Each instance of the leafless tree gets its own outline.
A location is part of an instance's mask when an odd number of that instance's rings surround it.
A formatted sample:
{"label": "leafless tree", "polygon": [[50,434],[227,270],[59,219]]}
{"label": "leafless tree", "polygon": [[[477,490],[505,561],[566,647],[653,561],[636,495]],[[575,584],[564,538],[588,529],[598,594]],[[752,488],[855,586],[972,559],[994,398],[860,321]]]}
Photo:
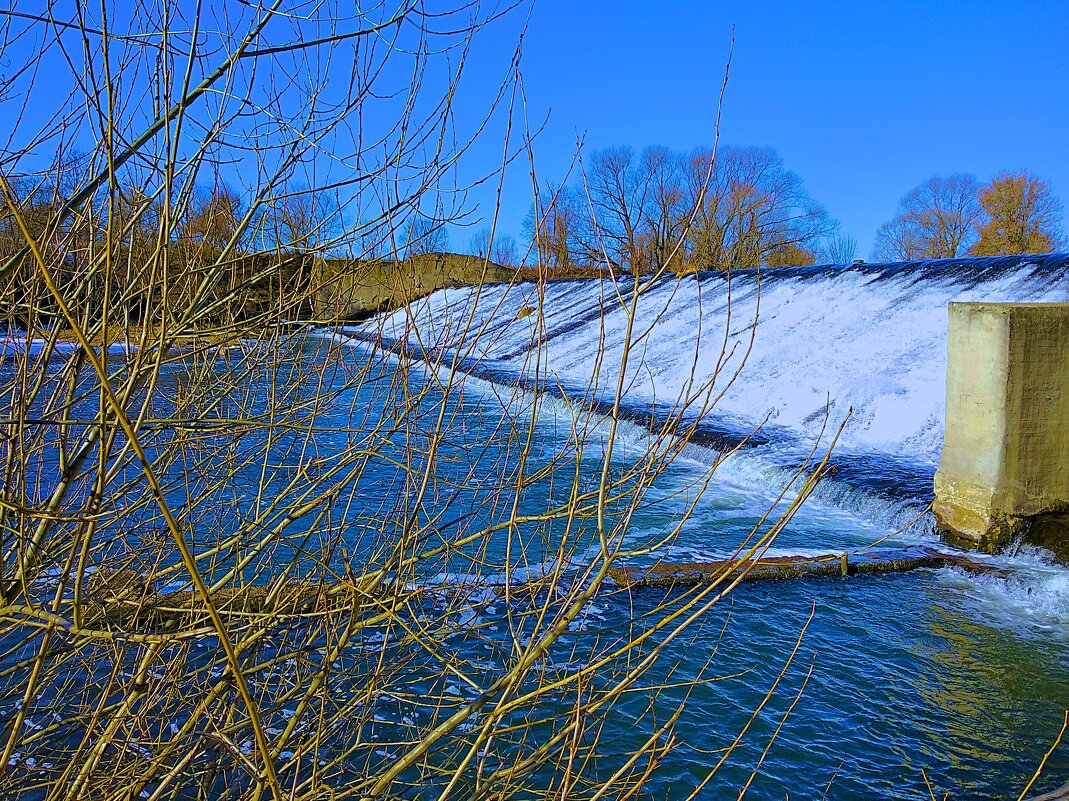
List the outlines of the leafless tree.
{"label": "leafless tree", "polygon": [[641,154],[641,169],[644,183],[648,185],[642,217],[640,272],[667,266],[673,269],[681,267],[685,259],[686,251],[684,245],[691,217],[692,207],[688,205],[684,184],[684,166],[682,157],[664,147],[648,147]]}
{"label": "leafless tree", "polygon": [[980,215],[980,208],[977,197],[978,185],[974,176],[967,174],[954,174],[945,178],[935,176],[910,191],[900,201],[897,215],[877,231],[872,257],[878,261],[948,258],[963,254],[976,236],[976,228]]}
{"label": "leafless tree", "polygon": [[510,267],[518,266],[519,262],[519,256],[517,244],[515,238],[508,234],[501,234],[495,237],[491,251],[491,259],[497,264]]}
{"label": "leafless tree", "polygon": [[[712,151],[699,149],[690,156],[687,173],[688,205],[697,206],[695,222],[689,234],[691,261],[700,268],[723,267],[751,268],[766,264],[772,254],[790,247],[808,249],[835,231],[837,224],[823,207],[810,198],[798,176],[784,167],[780,158],[771,149],[753,148],[721,148],[714,163]],[[712,178],[704,192],[705,176],[711,172]]]}
{"label": "leafless tree", "polygon": [[600,252],[594,243],[595,235],[590,229],[588,208],[584,199],[577,190],[548,183],[539,193],[526,218],[524,227],[533,245],[537,260],[553,268],[568,268],[578,264],[587,264],[601,260]]}
{"label": "leafless tree", "polygon": [[471,236],[469,240],[468,252],[472,255],[481,258],[488,258],[491,250],[491,230],[487,227],[483,227],[474,232]]}
{"label": "leafless tree", "polygon": [[448,248],[449,239],[446,219],[441,217],[434,217],[417,214],[410,218],[408,223],[404,230],[402,241],[404,256],[409,257],[433,253],[444,253]]}
{"label": "leafless tree", "polygon": [[817,259],[823,263],[838,265],[846,265],[852,263],[857,258],[857,240],[851,235],[839,235],[830,237],[820,244],[816,251]]}
{"label": "leafless tree", "polygon": [[[682,700],[665,717],[656,701],[669,680],[653,673],[666,649],[740,580],[819,481],[827,460],[796,477],[784,517],[763,519],[740,547],[740,559],[699,587],[668,597],[641,621],[622,620],[622,637],[570,638],[594,600],[627,592],[611,578],[620,560],[650,551],[657,543],[633,544],[631,526],[659,473],[679,454],[726,382],[694,378],[639,457],[615,460],[630,358],[658,311],[637,313],[650,282],[597,284],[626,309],[615,391],[597,407],[577,397],[563,443],[546,454],[535,424],[545,403],[544,320],[535,305],[509,322],[528,327],[536,383],[505,394],[498,416],[472,436],[463,366],[478,358],[482,336],[467,306],[438,315],[451,347],[423,340],[409,308],[392,317],[406,336],[391,345],[383,328],[354,351],[331,329],[318,335],[288,327],[322,291],[307,263],[343,252],[359,280],[383,268],[368,252],[397,256],[442,248],[441,231],[456,221],[446,195],[471,136],[488,126],[484,118],[463,131],[453,106],[473,43],[506,10],[277,0],[235,3],[71,2],[30,13],[10,6],[0,13],[6,63],[0,97],[35,99],[1,118],[0,192],[7,238],[0,270],[0,307],[8,328],[0,383],[0,796],[15,798],[275,799],[387,798],[635,798],[673,746]],[[582,231],[576,194],[548,191],[536,200],[532,230],[540,262],[570,263]],[[744,213],[780,247],[800,235],[798,210],[757,202]],[[630,724],[642,738],[623,752],[599,734],[626,699],[652,697]],[[87,151],[69,187],[37,155],[74,141]],[[665,534],[678,532],[713,476],[700,477]],[[742,186],[740,196],[775,195],[775,182]],[[486,116],[517,80],[511,64]],[[593,476],[580,469],[584,453],[596,452],[601,468]],[[499,638],[473,619],[493,614],[502,623]],[[705,787],[737,741],[697,781]],[[626,198],[629,222],[646,206]]]}
{"label": "leafless tree", "polygon": [[586,227],[590,232],[586,248],[614,266],[631,271],[641,268],[643,259],[641,242],[644,212],[648,202],[650,190],[650,173],[629,147],[618,147],[595,152],[585,173],[585,190],[588,200],[589,222]]}

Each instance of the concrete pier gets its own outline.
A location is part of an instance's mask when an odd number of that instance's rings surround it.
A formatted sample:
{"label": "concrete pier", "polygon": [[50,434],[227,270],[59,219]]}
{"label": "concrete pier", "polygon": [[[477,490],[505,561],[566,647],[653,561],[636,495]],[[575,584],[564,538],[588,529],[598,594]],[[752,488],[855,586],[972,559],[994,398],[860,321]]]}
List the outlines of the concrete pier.
{"label": "concrete pier", "polygon": [[936,474],[934,511],[938,525],[950,538],[989,551],[999,550],[1045,515],[1069,510],[1069,304],[954,303],[949,304],[947,395],[944,442],[939,469]]}

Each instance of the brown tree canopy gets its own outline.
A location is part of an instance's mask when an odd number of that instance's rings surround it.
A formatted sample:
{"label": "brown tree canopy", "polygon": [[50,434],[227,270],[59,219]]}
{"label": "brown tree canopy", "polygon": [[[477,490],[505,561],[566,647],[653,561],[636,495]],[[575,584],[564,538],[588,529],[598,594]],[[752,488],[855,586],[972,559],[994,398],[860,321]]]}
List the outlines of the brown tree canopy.
{"label": "brown tree canopy", "polygon": [[588,232],[589,211],[580,192],[569,187],[547,184],[539,193],[525,221],[525,229],[533,244],[537,260],[551,267],[567,269],[578,263],[601,262],[598,243]]}
{"label": "brown tree canopy", "polygon": [[981,215],[976,177],[961,173],[946,177],[934,176],[910,191],[900,200],[896,216],[877,231],[872,258],[879,261],[892,261],[918,259],[950,258],[963,254],[976,237],[975,230]]}
{"label": "brown tree canopy", "polygon": [[1025,254],[1050,252],[1064,244],[1059,224],[1062,214],[1062,206],[1049,184],[1025,172],[1014,174],[1004,172],[980,190],[979,199],[985,218],[979,229],[979,239],[969,252],[978,255]]}
{"label": "brown tree canopy", "polygon": [[809,266],[815,264],[818,256],[815,252],[794,244],[787,244],[771,251],[768,255],[766,261],[768,267]]}
{"label": "brown tree canopy", "polygon": [[237,233],[242,210],[242,203],[236,191],[218,181],[210,191],[202,190],[195,192],[179,233],[179,240],[189,246],[209,248],[214,251],[220,251],[230,243]]}

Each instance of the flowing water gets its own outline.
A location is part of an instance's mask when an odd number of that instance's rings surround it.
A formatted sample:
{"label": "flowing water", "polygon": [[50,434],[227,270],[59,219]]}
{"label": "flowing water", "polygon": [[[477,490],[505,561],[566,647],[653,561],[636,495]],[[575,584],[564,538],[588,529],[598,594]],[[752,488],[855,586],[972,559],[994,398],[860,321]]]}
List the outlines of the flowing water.
{"label": "flowing water", "polygon": [[[423,508],[408,509],[403,465],[414,441],[392,433],[376,445],[376,455],[339,497],[351,559],[370,558],[410,512],[460,531],[507,517],[521,440],[529,472],[547,469],[518,499],[520,514],[535,515],[566,500],[573,475],[584,490],[596,488],[611,434],[605,417],[619,381],[625,389],[608,475],[620,477],[665,443],[649,433],[668,421],[693,424],[689,445],[659,473],[627,525],[623,545],[640,552],[630,562],[709,560],[730,555],[772,508],[784,510],[799,489],[794,472],[844,424],[831,460],[836,467],[775,541],[771,554],[817,554],[855,549],[893,535],[881,548],[942,547],[925,510],[939,453],[944,399],[946,304],[953,300],[1069,301],[1069,256],[772,270],[759,281],[753,273],[663,278],[641,289],[627,369],[621,374],[627,306],[635,296],[629,282],[577,281],[449,289],[358,326],[295,337],[269,379],[253,371],[238,382],[246,414],[261,413],[268,395],[316,374],[334,401],[315,409],[317,465],[356,445],[426,387],[408,434],[426,429],[443,408],[449,436],[439,444],[437,483]],[[980,577],[951,568],[877,577],[742,584],[665,647],[645,682],[667,684],[659,693],[631,692],[604,719],[602,779],[684,701],[671,749],[639,798],[685,799],[740,735],[740,741],[698,797],[798,798],[926,798],[948,792],[952,798],[1016,798],[1057,735],[1069,700],[1069,573],[1035,548],[1014,555],[988,558],[1006,571]],[[370,701],[334,736],[356,778],[396,759],[405,727],[433,726],[473,692],[383,631],[340,658],[336,684],[376,668],[379,659],[413,660],[411,692]],[[564,678],[581,666],[577,661],[652,624],[679,590],[600,593],[546,659],[546,676]],[[450,584],[470,576],[504,585],[553,568],[560,527],[532,523],[518,527],[515,540],[490,539],[478,553],[457,551],[426,565],[418,582]],[[443,648],[469,664],[473,678],[485,684],[508,661],[516,628],[500,590],[483,586],[441,620]],[[246,489],[226,485],[227,511],[200,518],[197,539],[234,526],[261,501],[255,464]],[[175,508],[220,489],[205,461],[176,461]],[[271,491],[306,471],[300,431],[278,438]],[[1037,790],[1069,780],[1069,758],[1062,749],[1051,757]],[[503,736],[488,759],[507,761],[535,746]],[[56,714],[63,699],[45,694],[27,717],[31,727]],[[591,557],[579,537],[563,568],[580,572]],[[181,395],[181,363],[161,378],[164,394]],[[283,705],[263,709],[265,724],[279,728],[293,711]],[[14,710],[18,687],[3,685],[0,716]],[[350,387],[348,369],[371,363],[373,376]],[[508,544],[514,546],[509,574],[496,574]],[[231,366],[222,358],[214,369],[224,380]],[[421,707],[420,693],[440,700]]]}
{"label": "flowing water", "polygon": [[[1069,257],[1045,256],[784,270],[660,279],[640,292],[627,370],[619,373],[632,286],[606,280],[442,290],[408,308],[335,334],[358,351],[371,341],[438,363],[452,360],[468,375],[466,396],[491,401],[517,385],[569,399],[540,405],[538,428],[547,440],[566,437],[569,409],[580,403],[603,411],[621,381],[626,418],[615,458],[623,464],[647,447],[645,426],[671,418],[682,395],[711,380],[716,404],[711,410],[692,407],[679,417],[697,422],[692,444],[657,481],[655,498],[631,523],[635,543],[657,539],[712,464],[719,463],[713,484],[673,541],[649,557],[682,562],[722,557],[731,552],[775,500],[814,443],[826,444],[845,420],[833,458],[836,468],[776,542],[772,554],[837,553],[895,534],[891,546],[940,545],[926,508],[941,444],[946,360],[946,304],[951,301],[1069,302]],[[665,656],[687,677],[734,676],[699,686],[690,696],[680,728],[681,747],[666,759],[649,797],[681,799],[739,731],[773,682],[811,612],[816,613],[785,680],[702,797],[717,798],[739,790],[759,764],[748,798],[819,797],[840,798],[928,798],[925,780],[955,798],[1016,797],[1057,734],[1069,699],[1069,572],[1027,546],[1014,556],[990,557],[1009,571],[1000,577],[968,575],[952,568],[850,581],[822,580],[739,586],[731,595],[730,619],[713,664],[699,642],[718,639],[728,607],[714,609],[689,640]],[[608,636],[654,601],[637,599],[635,608],[602,603],[592,624]],[[1056,752],[1039,787],[1069,779],[1069,757]],[[766,758],[760,755],[809,671],[810,678]],[[624,751],[636,739],[625,720],[608,734]],[[719,449],[745,440],[744,447],[719,462]]]}

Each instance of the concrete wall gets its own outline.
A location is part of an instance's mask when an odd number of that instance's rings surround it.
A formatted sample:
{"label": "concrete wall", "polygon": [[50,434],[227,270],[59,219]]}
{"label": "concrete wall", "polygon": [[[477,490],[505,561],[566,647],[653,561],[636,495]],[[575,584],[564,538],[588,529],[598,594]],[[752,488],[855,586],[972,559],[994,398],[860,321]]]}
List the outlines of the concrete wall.
{"label": "concrete wall", "polygon": [[936,500],[933,508],[939,527],[986,550],[997,550],[1027,528],[1035,516],[1069,509],[1069,304],[950,303],[949,308],[947,392],[945,435],[940,465],[935,477]]}

